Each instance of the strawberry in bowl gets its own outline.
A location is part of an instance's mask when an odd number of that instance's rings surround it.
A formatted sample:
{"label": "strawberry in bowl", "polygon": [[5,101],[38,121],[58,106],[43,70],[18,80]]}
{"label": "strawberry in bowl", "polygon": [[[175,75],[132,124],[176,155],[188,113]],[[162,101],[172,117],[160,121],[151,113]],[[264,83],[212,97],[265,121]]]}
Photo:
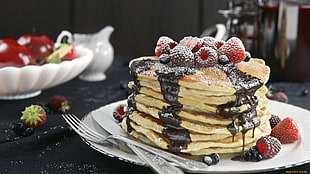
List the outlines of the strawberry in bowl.
{"label": "strawberry in bowl", "polygon": [[35,57],[39,57],[43,59],[50,55],[53,52],[54,48],[54,43],[47,35],[43,34],[23,34],[16,39],[17,43],[26,47]]}
{"label": "strawberry in bowl", "polygon": [[[53,54],[52,58],[50,63],[47,62],[41,65],[26,64],[22,66],[7,66],[8,64],[0,68],[0,80],[4,82],[0,84],[0,99],[10,100],[23,99],[33,97],[38,95],[45,89],[50,88],[68,81],[79,75],[89,65],[93,58],[93,52],[89,49],[80,46],[74,47],[69,45],[54,51],[60,54]],[[65,55],[69,54],[73,48],[77,56],[74,59],[62,61],[60,55],[64,54]]]}
{"label": "strawberry in bowl", "polygon": [[17,67],[21,67],[33,64],[35,64],[35,59],[33,55],[27,48],[23,46],[18,44],[15,40],[8,38],[0,40],[0,68],[10,66]]}

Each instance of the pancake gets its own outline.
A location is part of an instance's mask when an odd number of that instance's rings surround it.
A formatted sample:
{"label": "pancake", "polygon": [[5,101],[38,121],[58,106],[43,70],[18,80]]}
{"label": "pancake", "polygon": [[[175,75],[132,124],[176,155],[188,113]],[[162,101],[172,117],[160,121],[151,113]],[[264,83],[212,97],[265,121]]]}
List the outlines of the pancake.
{"label": "pancake", "polygon": [[[159,56],[150,56],[133,59],[129,64],[130,74],[134,80],[127,85],[132,89],[133,93],[128,97],[128,107],[126,112],[126,116],[121,125],[130,135],[145,143],[176,153],[194,155],[196,156],[214,153],[227,154],[243,152],[253,146],[260,137],[270,134],[271,130],[269,122],[270,114],[267,105],[268,101],[265,96],[268,90],[265,85],[269,78],[270,68],[264,64],[263,59],[251,58],[247,61],[233,62],[228,62],[224,64],[216,63],[211,66],[200,66],[200,64],[192,63],[188,66],[184,63],[177,65],[171,60],[167,63],[162,61]],[[185,62],[188,59],[183,57]]]}

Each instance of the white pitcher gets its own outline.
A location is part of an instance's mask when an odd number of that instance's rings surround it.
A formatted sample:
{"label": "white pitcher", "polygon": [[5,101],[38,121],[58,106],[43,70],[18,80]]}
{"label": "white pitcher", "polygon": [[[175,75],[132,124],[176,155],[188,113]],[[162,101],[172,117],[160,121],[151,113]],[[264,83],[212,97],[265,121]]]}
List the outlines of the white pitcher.
{"label": "white pitcher", "polygon": [[76,33],[72,34],[72,33],[66,30],[62,31],[57,38],[56,43],[56,48],[60,44],[62,39],[67,36],[67,42],[73,44],[77,46],[82,46],[90,49],[93,51],[94,55],[93,59],[89,66],[86,69],[79,77],[81,80],[90,81],[101,81],[106,79],[105,71],[110,67],[113,61],[114,57],[114,50],[109,40],[111,35],[114,30],[113,26],[107,26],[96,33],[88,34]]}

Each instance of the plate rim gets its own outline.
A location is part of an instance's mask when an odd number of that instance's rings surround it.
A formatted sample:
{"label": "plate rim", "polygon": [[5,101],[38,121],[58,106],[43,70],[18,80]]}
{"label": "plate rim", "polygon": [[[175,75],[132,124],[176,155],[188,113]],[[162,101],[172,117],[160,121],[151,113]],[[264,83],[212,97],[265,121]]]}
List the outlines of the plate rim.
{"label": "plate rim", "polygon": [[[296,167],[310,162],[310,156],[309,159],[305,159],[292,164],[288,164],[280,166],[274,167],[264,168],[266,169],[248,170],[229,171],[225,170],[221,171],[217,170],[215,171],[209,170],[205,172],[218,173],[228,173],[226,172],[233,173],[250,173],[265,172],[277,170],[288,169],[286,168]],[[93,145],[94,143],[91,142],[86,140],[87,139],[82,138],[83,141],[92,148],[103,154],[111,157],[116,158],[122,161],[141,166],[148,166],[147,164],[140,161],[134,161],[130,159],[121,158],[117,156],[116,155],[105,151]],[[92,117],[92,112],[101,112],[106,108],[117,106],[121,104],[123,104],[128,100],[126,99],[122,99],[124,100],[119,100],[102,106],[98,108],[93,110],[84,116],[83,119],[87,117]],[[270,105],[271,104],[282,105],[282,107],[288,106],[296,109],[301,110],[304,112],[310,112],[309,110],[290,104],[270,100],[268,104],[269,107]],[[296,142],[292,144],[299,143],[297,146],[301,146],[303,140],[299,140]],[[91,118],[100,126],[102,126],[97,121],[95,118]],[[103,115],[109,116],[109,114],[105,114]],[[112,118],[112,114],[110,114],[111,116]],[[190,172],[192,171],[188,171],[186,172]],[[302,137],[305,138],[305,137],[306,136]],[[212,166],[209,167],[212,168]],[[305,132],[307,131],[302,131]]]}

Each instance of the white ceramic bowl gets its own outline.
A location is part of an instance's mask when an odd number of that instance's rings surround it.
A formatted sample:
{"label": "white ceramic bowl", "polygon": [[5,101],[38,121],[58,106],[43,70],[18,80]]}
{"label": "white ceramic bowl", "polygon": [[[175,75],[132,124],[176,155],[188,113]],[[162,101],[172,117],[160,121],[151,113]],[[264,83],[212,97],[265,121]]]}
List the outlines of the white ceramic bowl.
{"label": "white ceramic bowl", "polygon": [[31,65],[19,68],[15,67],[8,67],[0,68],[0,99],[12,100],[17,99],[23,99],[32,97],[36,96],[40,94],[42,90],[61,84],[68,81],[72,79],[81,73],[89,65],[93,58],[93,52],[89,49],[77,46],[76,49],[77,54],[77,58],[71,61],[64,61],[59,64],[53,64],[51,63],[42,65],[42,66]]}

